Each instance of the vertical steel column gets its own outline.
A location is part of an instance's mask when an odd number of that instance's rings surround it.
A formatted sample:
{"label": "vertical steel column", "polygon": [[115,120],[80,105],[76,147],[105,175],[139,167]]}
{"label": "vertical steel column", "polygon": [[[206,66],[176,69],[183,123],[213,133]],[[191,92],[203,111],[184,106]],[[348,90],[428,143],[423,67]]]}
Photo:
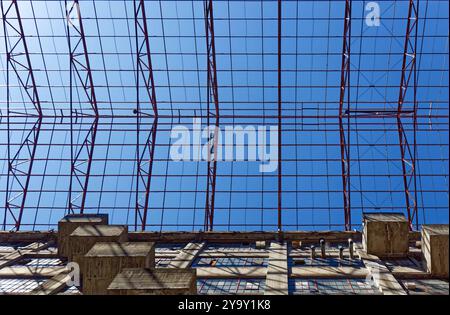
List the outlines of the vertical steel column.
{"label": "vertical steel column", "polygon": [[[158,116],[157,104],[150,50],[144,0],[135,0],[134,5],[136,41],[137,63],[136,83],[137,105],[135,112],[137,116],[137,167],[136,190],[135,219],[135,230],[140,226],[141,230],[145,230],[148,210],[150,189],[155,148]],[[144,116],[151,116],[143,111],[146,109],[141,109],[140,90],[140,77],[142,76],[148,99],[152,107],[152,113],[154,116],[152,127],[145,142],[142,152],[140,152],[140,128]],[[142,203],[139,194],[141,190],[145,191],[144,197]],[[139,218],[140,224],[138,222]]]}
{"label": "vertical steel column", "polygon": [[277,207],[278,222],[277,223],[278,231],[282,231],[282,167],[281,163],[282,155],[282,139],[281,135],[282,123],[282,93],[281,84],[282,86],[281,78],[282,46],[281,34],[282,32],[282,5],[281,0],[278,0],[278,72],[277,70],[278,78],[278,145],[277,178],[278,182]]}
{"label": "vertical steel column", "polygon": [[[7,80],[7,134],[8,168],[6,190],[5,210],[3,221],[3,231],[8,223],[8,216],[10,215],[14,222],[14,226],[13,230],[19,230],[21,225],[24,209],[39,137],[42,119],[42,113],[41,106],[24,32],[17,1],[1,1],[2,18],[5,40],[5,46],[7,58],[7,68],[6,72]],[[10,115],[12,112],[10,109],[10,69],[13,69],[17,77],[19,83],[37,113],[29,116],[37,116],[37,120],[13,156],[11,150],[11,141],[12,135],[10,127]],[[14,189],[18,184],[19,190]],[[8,41],[13,41],[10,45]],[[26,110],[26,115],[29,115]]]}
{"label": "vertical steel column", "polygon": [[[398,103],[397,118],[397,123],[399,139],[402,167],[403,181],[408,218],[411,231],[413,228],[413,221],[418,230],[417,200],[416,171],[415,163],[416,159],[416,142],[417,108],[416,98],[417,86],[416,59],[417,38],[418,28],[418,1],[410,0],[409,5],[403,56]],[[411,115],[404,115],[403,107],[411,79],[413,80],[413,108],[412,112],[413,134],[413,143],[411,147],[406,133],[403,127],[402,117],[411,117]]]}
{"label": "vertical steel column", "polygon": [[[209,129],[210,118],[213,118],[215,126],[214,133],[210,133],[208,142],[211,142],[211,148],[208,152],[207,167],[207,178],[206,199],[205,210],[204,231],[213,231],[214,215],[215,193],[217,169],[217,149],[218,139],[219,117],[219,105],[217,79],[216,64],[214,29],[213,0],[204,0],[205,32],[206,37],[207,59],[207,125]],[[211,102],[213,102],[215,111],[213,112],[210,107]]]}
{"label": "vertical steel column", "polygon": [[[97,102],[92,75],[83,25],[78,0],[74,0],[69,4],[65,1],[66,8],[67,30],[67,36],[70,54],[70,88],[71,128],[71,171],[69,191],[68,209],[69,213],[84,212],[86,197],[90,175],[97,131],[98,121],[98,113]],[[73,96],[74,92],[73,77],[79,82],[84,91],[80,96],[84,94],[87,101],[91,106],[94,115],[90,114],[81,113],[81,117],[94,117],[94,120],[81,145],[76,147],[73,138],[73,117],[74,113],[78,118],[78,113],[73,111]],[[71,19],[73,14],[75,14],[75,20]],[[73,34],[71,35],[71,29],[73,29]]]}
{"label": "vertical steel column", "polygon": [[[350,191],[350,107],[350,61],[351,23],[351,0],[346,0],[345,5],[345,11],[343,37],[342,61],[341,66],[340,100],[339,103],[339,119],[340,141],[341,161],[343,196],[344,207],[345,227],[346,231],[351,229],[351,214]],[[344,117],[347,117],[347,127],[348,125],[347,138],[346,136],[344,128]],[[344,112],[344,103],[347,102],[347,108]]]}

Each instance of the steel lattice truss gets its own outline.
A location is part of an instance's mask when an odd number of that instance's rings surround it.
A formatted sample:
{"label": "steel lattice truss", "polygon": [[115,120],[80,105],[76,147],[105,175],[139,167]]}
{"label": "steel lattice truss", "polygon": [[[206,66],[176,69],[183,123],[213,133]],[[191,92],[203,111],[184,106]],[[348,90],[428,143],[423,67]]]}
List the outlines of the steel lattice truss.
{"label": "steel lattice truss", "polygon": [[[129,0],[115,1],[5,1],[1,1],[2,21],[0,52],[0,199],[3,203],[0,219],[4,230],[50,230],[65,213],[108,212],[114,223],[125,224],[137,230],[311,230],[359,228],[363,211],[403,212],[414,230],[424,223],[448,223],[448,2],[427,0],[383,1],[236,1],[228,0],[158,1]],[[223,132],[229,126],[242,128],[264,126],[277,127],[276,171],[260,172],[260,162],[244,160],[221,161]],[[207,160],[174,161],[171,156],[176,139],[170,133],[184,127],[193,129],[192,158],[205,149]],[[205,138],[205,148],[195,141],[197,133]],[[202,130],[195,130],[195,119],[200,120]],[[231,145],[235,150],[240,145],[236,139]]]}

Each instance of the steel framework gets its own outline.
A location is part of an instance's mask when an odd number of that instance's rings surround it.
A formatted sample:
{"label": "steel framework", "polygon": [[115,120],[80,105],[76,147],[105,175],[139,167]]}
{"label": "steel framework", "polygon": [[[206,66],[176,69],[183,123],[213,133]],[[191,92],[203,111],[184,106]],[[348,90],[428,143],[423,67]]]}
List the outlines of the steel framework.
{"label": "steel framework", "polygon": [[[70,117],[71,123],[71,173],[69,189],[68,210],[69,213],[84,212],[92,164],[92,160],[94,151],[98,125],[98,109],[94,83],[93,81],[85,35],[79,2],[76,0],[69,4],[65,1],[67,24],[67,37],[70,54],[70,109],[71,113]],[[78,119],[78,112],[73,108],[74,98],[74,77],[80,83],[83,90],[82,94],[88,102],[94,114],[86,114],[95,117],[87,133],[82,139],[84,139],[79,147],[75,146],[73,126],[73,119]],[[81,110],[81,116],[87,116]],[[75,20],[72,18],[75,13]],[[73,28],[73,34],[70,33]]]}
{"label": "steel framework", "polygon": [[[20,229],[23,214],[35,157],[37,145],[39,137],[42,119],[42,115],[41,106],[27,44],[17,1],[1,1],[2,18],[5,38],[6,57],[7,61],[6,77],[7,93],[6,97],[7,105],[7,144],[8,170],[7,175],[5,208],[3,224],[5,230],[9,215],[13,219],[15,231]],[[9,69],[12,68],[27,98],[32,103],[37,114],[30,114],[38,117],[36,122],[20,144],[19,147],[15,153],[11,152],[12,148],[11,143],[12,133],[10,130],[10,95],[9,90],[10,82]],[[13,191],[15,184],[20,186],[18,191]],[[25,115],[29,115],[26,108],[25,109]],[[9,44],[9,40],[14,41]]]}
{"label": "steel framework", "polygon": [[[140,219],[140,229],[145,230],[147,219],[154,155],[155,150],[158,115],[153,69],[151,60],[147,21],[144,0],[139,1],[134,1],[135,30],[136,34],[137,68],[136,81],[137,107],[135,112],[137,116],[137,145],[136,149],[137,157],[136,203],[135,220],[135,228],[136,230]],[[152,108],[152,112],[154,119],[151,129],[144,144],[144,148],[140,152],[140,128],[146,113],[141,109],[140,90],[140,79],[141,75],[143,80],[147,96]],[[143,201],[140,200],[139,192],[143,189],[145,191]]]}
{"label": "steel framework", "polygon": [[[216,54],[214,32],[214,25],[213,4],[213,0],[204,0],[205,32],[206,36],[207,58],[207,126],[210,126],[210,120],[214,118],[214,128],[213,132],[209,131],[209,136],[208,141],[210,149],[208,150],[207,167],[207,177],[205,211],[205,217],[204,230],[209,231],[213,230],[214,220],[215,194],[217,174],[217,161],[218,139],[219,117],[219,103],[217,77],[216,66]],[[212,102],[215,108],[211,109],[211,104]]]}
{"label": "steel framework", "polygon": [[[417,82],[416,59],[418,24],[418,5],[415,0],[410,0],[409,3],[406,32],[405,38],[401,76],[398,103],[397,122],[400,148],[404,188],[407,212],[411,231],[413,228],[414,223],[417,230],[419,227],[417,210],[417,201],[416,162],[416,149],[417,145],[416,140],[417,118]],[[403,126],[402,117],[405,117],[403,109],[404,104],[411,80],[413,85],[412,89],[413,99],[412,98],[413,107],[410,113],[406,117],[412,120],[413,146],[410,145],[407,134]]]}
{"label": "steel framework", "polygon": [[[152,1],[1,1],[4,40],[0,44],[0,197],[5,203],[0,221],[4,230],[53,228],[63,213],[111,212],[116,221],[138,230],[250,230],[355,229],[364,211],[394,211],[406,214],[412,230],[424,223],[448,221],[448,78],[448,1],[382,1],[380,27],[368,25],[366,1],[229,1],[195,0],[190,2]],[[220,143],[222,126],[277,126],[276,171],[261,174],[251,161],[220,161],[218,156],[227,143]],[[175,163],[169,155],[173,144],[171,133],[175,125],[190,126],[193,118],[200,118],[208,127],[205,136],[207,159]]]}
{"label": "steel framework", "polygon": [[[351,224],[350,181],[350,104],[350,57],[351,51],[350,47],[351,39],[351,0],[346,0],[345,7],[342,56],[341,73],[340,95],[339,106],[339,126],[340,142],[341,162],[343,195],[345,226],[345,230],[351,230]],[[347,118],[347,137],[344,125],[344,119]],[[344,103],[348,104],[347,107],[344,111]]]}

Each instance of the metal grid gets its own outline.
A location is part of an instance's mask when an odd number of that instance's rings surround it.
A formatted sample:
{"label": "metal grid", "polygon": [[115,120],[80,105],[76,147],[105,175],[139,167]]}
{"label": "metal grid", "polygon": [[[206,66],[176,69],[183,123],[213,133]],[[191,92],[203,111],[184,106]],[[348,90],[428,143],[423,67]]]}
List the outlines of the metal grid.
{"label": "metal grid", "polygon": [[268,263],[268,258],[244,257],[216,257],[218,258],[210,257],[198,257],[194,262],[194,267],[266,267]]}
{"label": "metal grid", "polygon": [[37,287],[45,281],[44,279],[37,279],[33,278],[35,279],[0,279],[0,294],[16,294],[27,293],[31,291]]}
{"label": "metal grid", "polygon": [[265,279],[201,279],[197,281],[197,290],[199,294],[204,295],[230,295],[237,294],[241,295],[246,294],[264,294]]}
{"label": "metal grid", "polygon": [[263,249],[259,249],[255,248],[255,243],[249,243],[227,244],[220,244],[208,243],[205,249],[205,251],[210,251],[215,252],[213,251],[224,252],[241,252],[239,251],[247,252],[251,252],[253,251],[258,252],[262,252],[267,251]]}
{"label": "metal grid", "polygon": [[[15,251],[15,250],[24,248],[30,245],[30,243],[19,243],[15,242],[17,243],[0,243],[0,252],[6,252],[4,253]],[[51,248],[50,246],[49,248]]]}
{"label": "metal grid", "polygon": [[319,258],[312,259],[307,257],[297,258],[289,257],[288,262],[289,266],[327,266],[332,267],[349,266],[357,268],[361,268],[365,266],[360,259],[350,259],[328,258]]}
{"label": "metal grid", "polygon": [[310,294],[333,295],[370,295],[379,294],[377,289],[363,279],[319,279],[315,280],[303,279],[289,279],[289,290],[290,294],[299,295]]}
{"label": "metal grid", "polygon": [[35,267],[45,267],[62,266],[64,265],[63,261],[62,261],[58,258],[34,258],[27,261],[29,259],[26,259],[26,263],[25,264],[26,266]]}
{"label": "metal grid", "polygon": [[14,246],[6,244],[0,244],[0,252],[2,252],[6,253],[11,252],[15,250]]}
{"label": "metal grid", "polygon": [[181,250],[181,249],[185,247],[185,244],[164,244],[158,243],[160,244],[156,244],[155,252],[177,252]]}
{"label": "metal grid", "polygon": [[[113,223],[126,224],[137,230],[250,230],[347,229],[358,228],[363,211],[402,211],[409,219],[413,230],[421,224],[448,222],[448,1],[379,1],[382,22],[378,28],[366,24],[366,1],[144,1],[134,0],[112,1],[2,1],[2,21],[0,47],[0,198],[4,203],[0,218],[4,230],[38,230],[55,228],[58,220],[68,212],[108,212]],[[279,126],[277,171],[260,174],[257,163],[249,161],[217,162],[176,162],[169,159],[170,131],[176,125],[190,125],[195,116],[215,126],[238,125]]]}

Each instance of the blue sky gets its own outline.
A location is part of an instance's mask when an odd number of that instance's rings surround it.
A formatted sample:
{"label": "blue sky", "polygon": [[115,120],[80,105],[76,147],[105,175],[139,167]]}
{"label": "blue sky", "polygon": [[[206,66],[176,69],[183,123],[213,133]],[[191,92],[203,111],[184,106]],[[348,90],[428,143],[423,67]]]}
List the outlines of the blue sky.
{"label": "blue sky", "polygon": [[[343,229],[344,218],[340,159],[338,114],[344,6],[344,1],[283,1],[282,22],[282,143],[282,182],[283,230]],[[178,124],[192,125],[192,116],[206,115],[206,75],[205,34],[202,1],[147,1],[146,8],[158,106],[161,117],[158,126],[148,218],[148,230],[199,230],[203,227],[207,162],[168,162],[171,126]],[[132,1],[79,1],[100,114],[97,138],[86,206],[86,212],[108,212],[114,224],[134,224],[136,119],[132,112],[136,105],[136,51]],[[70,169],[69,62],[63,1],[18,1],[44,115],[23,219],[24,229],[51,229],[67,208]],[[214,1],[216,57],[221,125],[276,125],[277,104],[277,1]],[[422,1],[419,7],[419,23],[417,49],[418,89],[417,172],[419,223],[448,223],[448,1]],[[354,1],[352,9],[351,71],[350,106],[352,110],[397,110],[408,1],[378,1],[381,11],[381,26],[369,27],[365,22],[367,1]],[[358,118],[351,121],[351,195],[353,228],[359,228],[363,211],[385,211],[406,212],[396,120],[392,118]],[[219,162],[217,174],[215,230],[275,230],[277,222],[277,172],[261,174],[258,170],[259,162]],[[3,25],[0,46],[0,102],[2,117],[0,128],[0,200],[4,203],[7,178],[6,61]],[[36,118],[20,118],[10,114],[10,150],[14,153],[36,122]],[[10,72],[10,111],[33,113],[33,109],[18,86],[15,74]],[[94,119],[79,118],[73,122],[74,141],[81,143]],[[72,107],[79,113],[90,114],[91,110],[79,86],[72,89],[76,99]],[[141,142],[145,140],[153,120],[149,117],[141,127]],[[411,120],[406,119],[407,138],[412,139]],[[411,108],[412,93],[407,93],[404,109]]]}

